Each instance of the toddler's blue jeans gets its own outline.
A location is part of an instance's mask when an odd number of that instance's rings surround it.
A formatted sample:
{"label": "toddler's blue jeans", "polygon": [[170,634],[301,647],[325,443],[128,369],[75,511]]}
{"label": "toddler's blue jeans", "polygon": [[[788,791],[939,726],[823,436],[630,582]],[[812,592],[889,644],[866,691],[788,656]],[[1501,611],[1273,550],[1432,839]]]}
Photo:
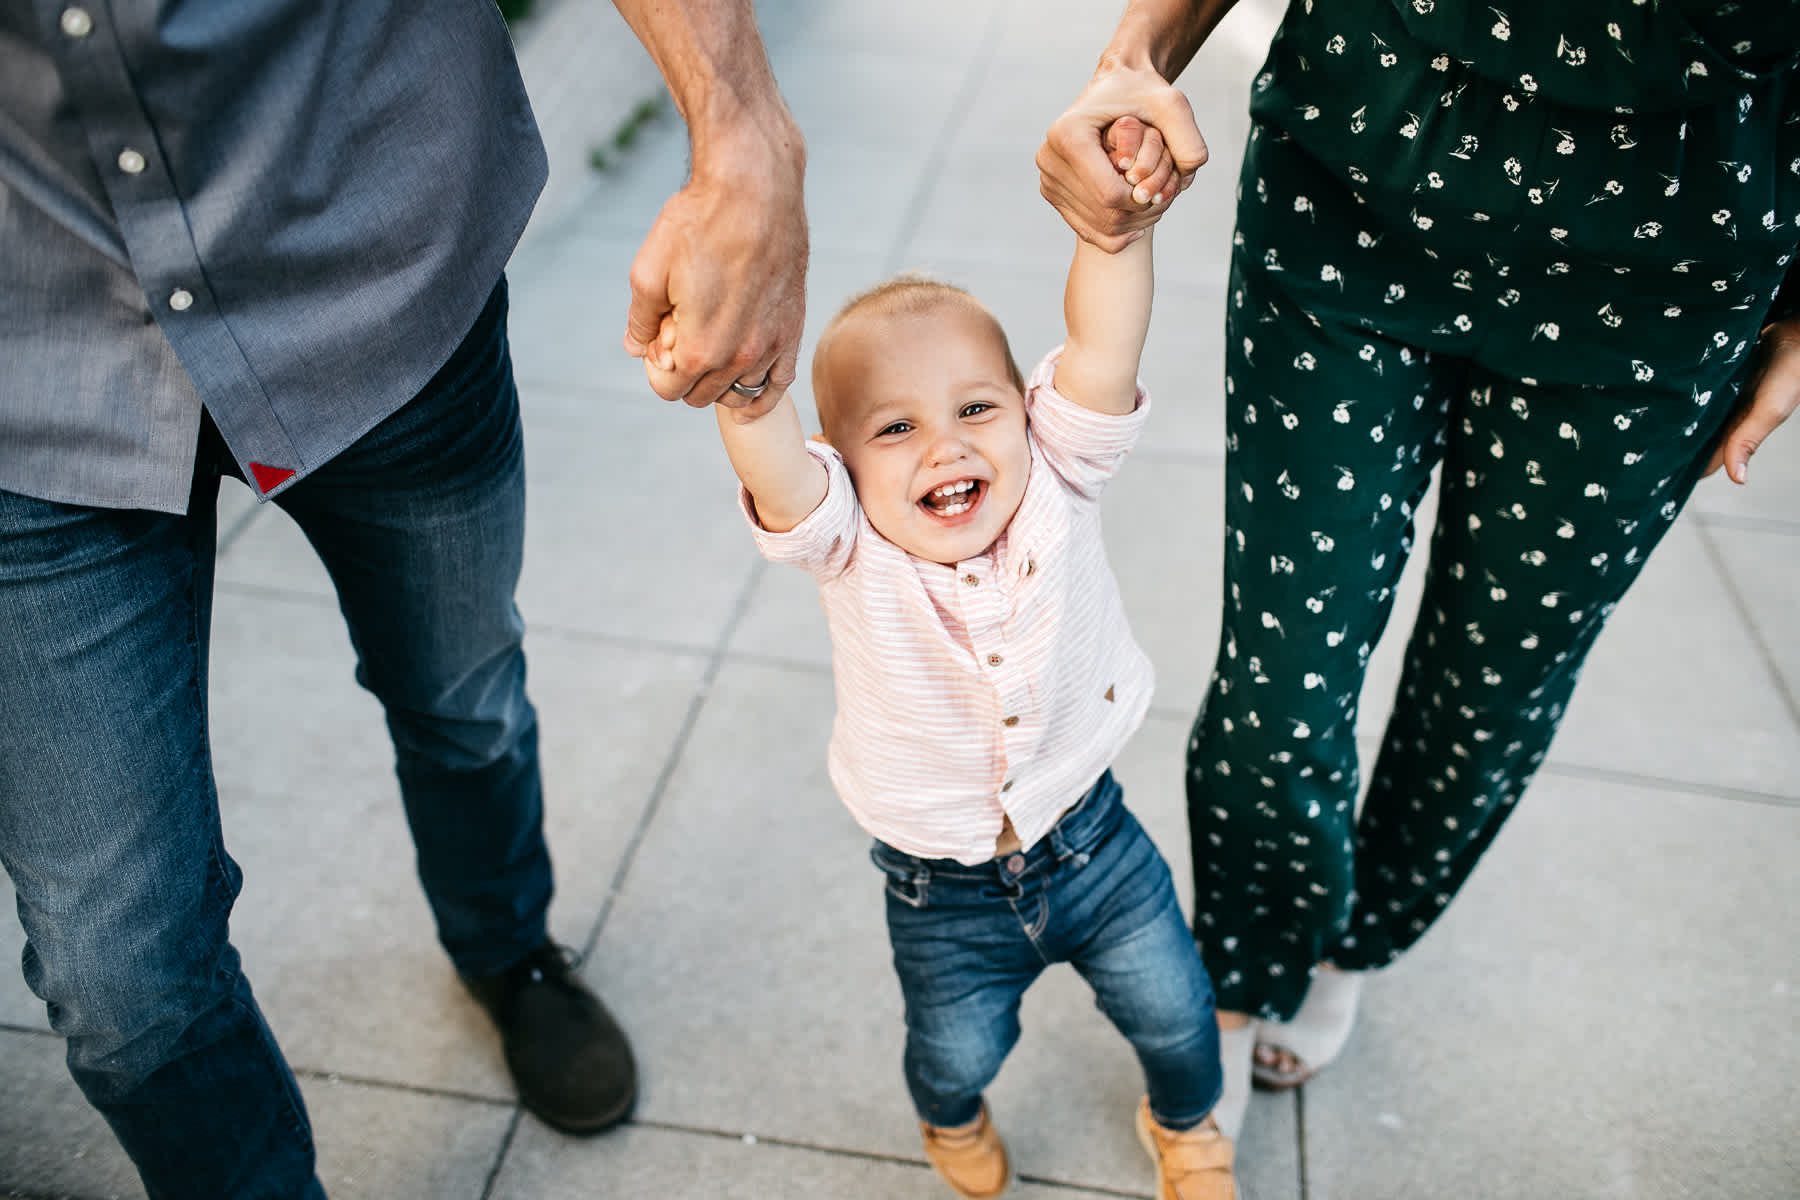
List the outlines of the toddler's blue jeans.
{"label": "toddler's blue jeans", "polygon": [[905,1002],[907,1037],[904,1064],[906,1080],[921,1121],[950,1128],[976,1119],[984,1092],[1019,1037],[1019,1004],[1028,986],[1052,963],[1069,962],[1091,984],[1099,1007],[1129,1041],[1143,1066],[1152,1114],[1167,1129],[1193,1128],[1212,1110],[1223,1086],[1212,992],[1164,860],[1124,802],[1110,771],[1032,848],[972,867],[949,859],[921,859],[876,840],[870,855],[887,876],[887,918],[894,960]]}

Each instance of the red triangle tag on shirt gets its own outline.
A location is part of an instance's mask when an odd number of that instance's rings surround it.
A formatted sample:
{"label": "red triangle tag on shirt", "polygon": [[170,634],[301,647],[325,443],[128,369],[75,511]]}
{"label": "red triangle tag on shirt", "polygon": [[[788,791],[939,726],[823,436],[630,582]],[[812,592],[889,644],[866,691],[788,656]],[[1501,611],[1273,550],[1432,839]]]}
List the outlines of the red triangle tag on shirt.
{"label": "red triangle tag on shirt", "polygon": [[273,467],[253,461],[248,464],[262,493],[266,494],[296,474],[295,470],[291,469]]}

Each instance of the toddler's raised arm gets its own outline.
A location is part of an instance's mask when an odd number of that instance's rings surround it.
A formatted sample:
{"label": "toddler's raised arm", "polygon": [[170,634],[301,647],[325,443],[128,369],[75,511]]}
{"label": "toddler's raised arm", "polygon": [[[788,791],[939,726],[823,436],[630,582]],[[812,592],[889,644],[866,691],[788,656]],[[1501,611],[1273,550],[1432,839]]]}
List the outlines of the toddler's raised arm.
{"label": "toddler's raised arm", "polygon": [[1153,290],[1152,233],[1147,229],[1141,237],[1116,253],[1108,253],[1078,238],[1065,290],[1066,346],[1055,370],[1055,390],[1072,401],[1100,412],[1131,413],[1136,403],[1139,361],[1149,322]]}
{"label": "toddler's raised arm", "polygon": [[[1068,399],[1097,411],[1127,413],[1134,409],[1139,361],[1149,322],[1153,289],[1152,230],[1147,227],[1139,238],[1111,254],[1078,237],[1065,291],[1066,346],[1056,368],[1055,388]],[[1171,186],[1172,174],[1168,154],[1157,131],[1130,118],[1121,118],[1107,134],[1113,164],[1127,179],[1144,181],[1137,188]],[[1159,208],[1168,197],[1160,191],[1144,195],[1139,202]]]}
{"label": "toddler's raised arm", "polygon": [[806,449],[806,440],[791,396],[784,393],[772,408],[756,416],[743,409],[714,405],[721,437],[736,474],[751,497],[759,523],[770,532],[785,532],[794,528],[817,508],[828,490],[825,466]]}

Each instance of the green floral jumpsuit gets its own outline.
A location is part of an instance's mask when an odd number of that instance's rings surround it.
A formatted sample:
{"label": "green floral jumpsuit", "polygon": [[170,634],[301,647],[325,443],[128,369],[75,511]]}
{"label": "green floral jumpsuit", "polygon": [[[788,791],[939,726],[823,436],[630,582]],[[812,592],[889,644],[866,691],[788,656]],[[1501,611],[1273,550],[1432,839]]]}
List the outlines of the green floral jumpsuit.
{"label": "green floral jumpsuit", "polygon": [[[1586,654],[1606,619],[1686,500],[1754,362],[1756,346],[1800,243],[1800,0],[1523,0],[1491,6],[1448,0],[1293,0],[1252,96],[1253,129],[1243,168],[1228,308],[1225,605],[1215,678],[1188,745],[1188,792],[1196,882],[1195,932],[1224,1008],[1285,1020],[1298,1008],[1316,962],[1360,970],[1390,963],[1444,910],[1542,762]],[[1354,725],[1366,664],[1386,622],[1430,473],[1443,466],[1426,589],[1395,707],[1360,813]]]}

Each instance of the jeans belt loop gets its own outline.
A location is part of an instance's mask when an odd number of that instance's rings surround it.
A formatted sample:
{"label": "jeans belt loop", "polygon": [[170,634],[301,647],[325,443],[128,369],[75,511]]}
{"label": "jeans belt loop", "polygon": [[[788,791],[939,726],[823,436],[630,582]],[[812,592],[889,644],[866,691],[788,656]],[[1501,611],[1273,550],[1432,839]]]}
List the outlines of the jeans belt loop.
{"label": "jeans belt loop", "polygon": [[1086,866],[1090,856],[1084,851],[1075,850],[1071,842],[1064,824],[1073,818],[1087,815],[1088,802],[1096,797],[1094,791],[1090,790],[1052,827],[1049,837],[1051,847],[1059,863],[1066,863],[1076,868]]}

